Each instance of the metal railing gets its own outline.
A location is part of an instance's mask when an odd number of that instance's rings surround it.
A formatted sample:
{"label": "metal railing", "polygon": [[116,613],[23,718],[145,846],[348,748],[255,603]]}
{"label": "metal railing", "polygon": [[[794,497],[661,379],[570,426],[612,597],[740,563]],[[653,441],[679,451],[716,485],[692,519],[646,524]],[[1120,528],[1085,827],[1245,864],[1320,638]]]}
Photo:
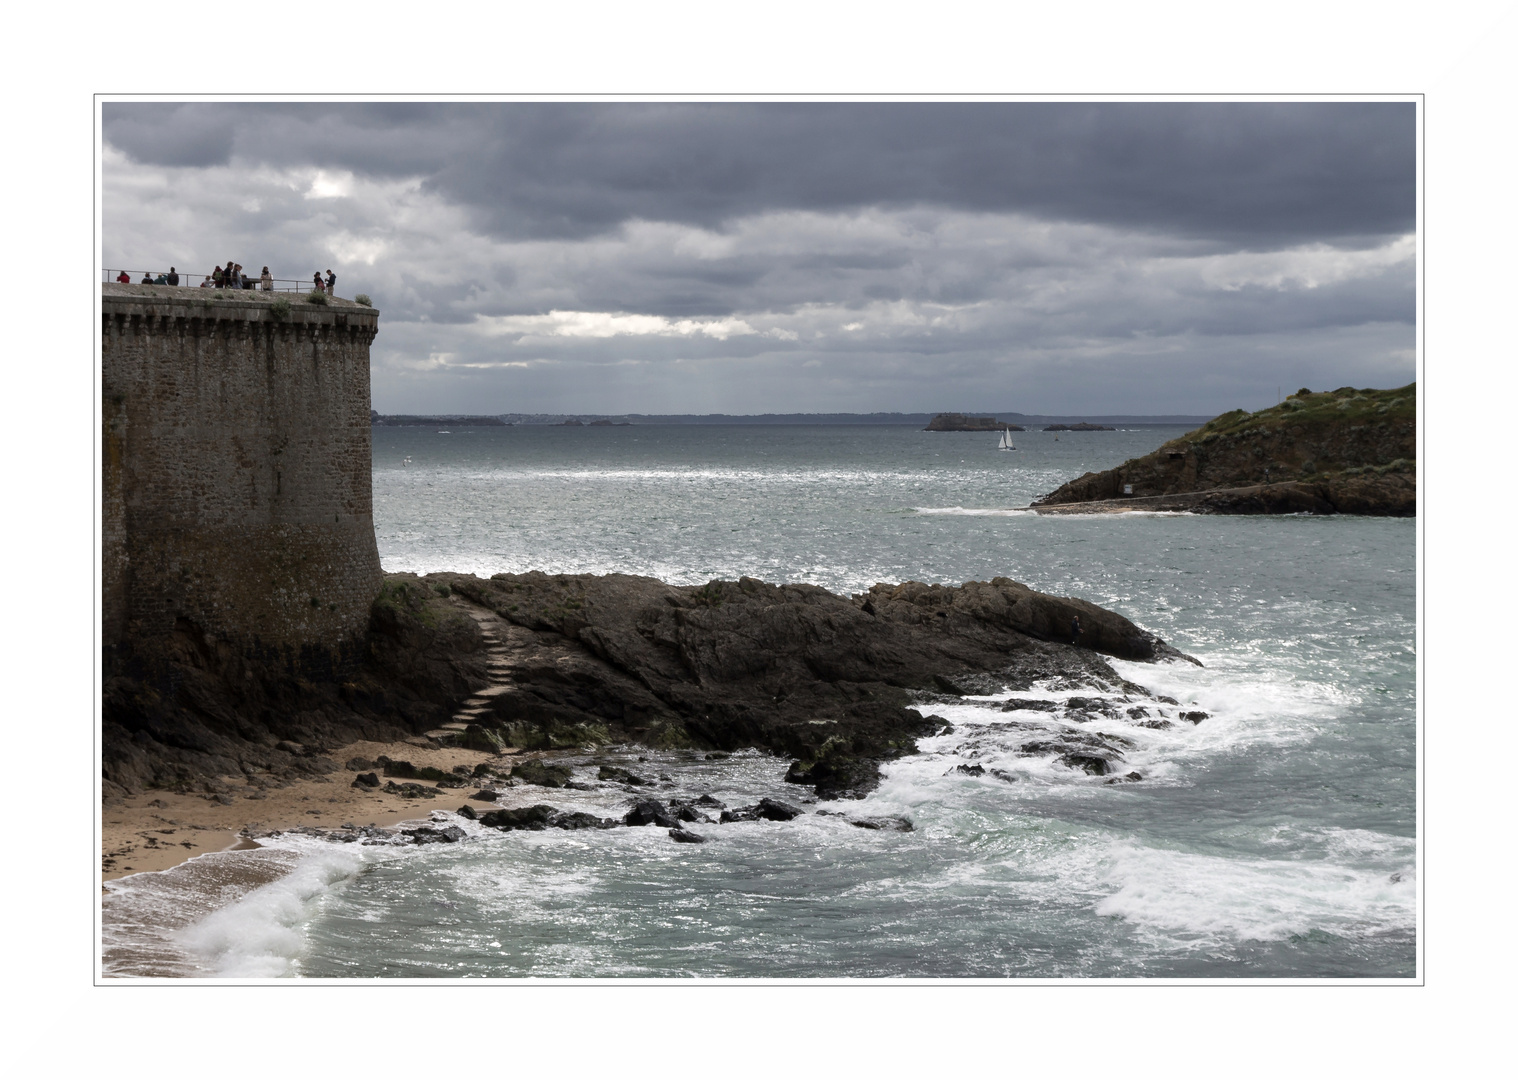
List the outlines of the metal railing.
{"label": "metal railing", "polygon": [[[103,270],[103,280],[108,283],[119,283],[119,276],[126,273],[130,284],[144,284],[169,285],[170,272],[166,270],[125,270],[118,267]],[[315,284],[312,280],[286,279],[271,278],[270,288],[266,291],[294,293],[308,293],[315,289]],[[178,272],[178,287],[200,288],[206,275]],[[248,277],[246,286],[225,285],[218,287],[223,291],[264,291],[258,277]],[[219,288],[213,283],[203,285],[208,289]]]}

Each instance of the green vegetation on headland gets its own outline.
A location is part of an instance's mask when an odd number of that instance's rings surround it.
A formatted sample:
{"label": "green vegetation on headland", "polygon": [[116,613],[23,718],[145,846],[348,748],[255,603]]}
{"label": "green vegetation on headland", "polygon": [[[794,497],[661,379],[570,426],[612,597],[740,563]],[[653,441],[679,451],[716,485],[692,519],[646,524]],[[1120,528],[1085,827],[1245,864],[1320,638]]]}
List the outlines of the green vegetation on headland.
{"label": "green vegetation on headland", "polygon": [[1089,509],[1189,509],[1214,513],[1340,513],[1409,516],[1416,512],[1416,383],[1390,390],[1344,388],[1316,394],[1304,388],[1274,407],[1250,413],[1240,409],[1222,415],[1149,453],[1105,472],[1084,474],[1034,503],[1046,513],[1080,504],[1111,503]]}

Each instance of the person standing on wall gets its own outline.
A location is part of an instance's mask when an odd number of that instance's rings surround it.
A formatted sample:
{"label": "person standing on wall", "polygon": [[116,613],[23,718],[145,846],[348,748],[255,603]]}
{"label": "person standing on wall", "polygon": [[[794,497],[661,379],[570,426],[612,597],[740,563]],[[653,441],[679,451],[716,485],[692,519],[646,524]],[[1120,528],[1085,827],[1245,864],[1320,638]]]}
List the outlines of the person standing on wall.
{"label": "person standing on wall", "polygon": [[260,279],[262,290],[267,292],[273,290],[272,278],[268,267],[266,265],[262,271]]}
{"label": "person standing on wall", "polygon": [[335,296],[335,275],[330,268],[327,271],[326,290],[328,294]]}
{"label": "person standing on wall", "polygon": [[1078,614],[1072,617],[1071,629],[1072,645],[1078,645],[1079,639],[1083,632],[1083,629],[1080,622]]}
{"label": "person standing on wall", "polygon": [[176,271],[175,267],[171,266],[169,274],[167,276],[167,284],[171,286],[178,286],[180,282],[179,276]]}
{"label": "person standing on wall", "polygon": [[116,282],[121,283],[130,284],[130,276],[124,269],[117,275]]}
{"label": "person standing on wall", "polygon": [[313,291],[320,293],[325,291],[322,278],[319,271],[313,274]]}

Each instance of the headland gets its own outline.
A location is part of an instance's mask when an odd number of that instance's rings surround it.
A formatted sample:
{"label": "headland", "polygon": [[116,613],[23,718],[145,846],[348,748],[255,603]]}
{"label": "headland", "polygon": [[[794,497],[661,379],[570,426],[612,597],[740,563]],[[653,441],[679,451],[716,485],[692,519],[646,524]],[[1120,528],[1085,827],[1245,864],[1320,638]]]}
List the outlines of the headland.
{"label": "headland", "polygon": [[1319,394],[1303,389],[1276,406],[1253,413],[1235,409],[1145,455],[1100,473],[1087,473],[1034,502],[1031,508],[1042,514],[1099,513],[1156,510],[1225,514],[1275,514],[1292,513],[1409,516],[1416,515],[1416,383],[1390,390],[1344,388]]}

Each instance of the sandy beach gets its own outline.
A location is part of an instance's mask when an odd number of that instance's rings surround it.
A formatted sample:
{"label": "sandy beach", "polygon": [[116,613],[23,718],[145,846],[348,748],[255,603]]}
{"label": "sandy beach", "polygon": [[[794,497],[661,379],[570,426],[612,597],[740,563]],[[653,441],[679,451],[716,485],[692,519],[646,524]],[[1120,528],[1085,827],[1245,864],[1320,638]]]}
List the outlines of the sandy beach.
{"label": "sandy beach", "polygon": [[[433,809],[457,810],[477,786],[446,790],[445,795],[432,798],[407,798],[380,790],[353,787],[356,770],[341,768],[325,777],[288,782],[285,786],[260,788],[241,777],[220,777],[229,791],[224,796],[151,790],[109,802],[102,809],[101,852],[102,882],[137,873],[166,870],[199,854],[258,846],[249,836],[301,827],[338,828],[345,824],[387,826],[424,817]],[[446,770],[504,759],[485,752],[452,748],[435,749],[406,742],[359,741],[330,751],[326,756],[342,765],[354,757],[376,760],[380,755]]]}

